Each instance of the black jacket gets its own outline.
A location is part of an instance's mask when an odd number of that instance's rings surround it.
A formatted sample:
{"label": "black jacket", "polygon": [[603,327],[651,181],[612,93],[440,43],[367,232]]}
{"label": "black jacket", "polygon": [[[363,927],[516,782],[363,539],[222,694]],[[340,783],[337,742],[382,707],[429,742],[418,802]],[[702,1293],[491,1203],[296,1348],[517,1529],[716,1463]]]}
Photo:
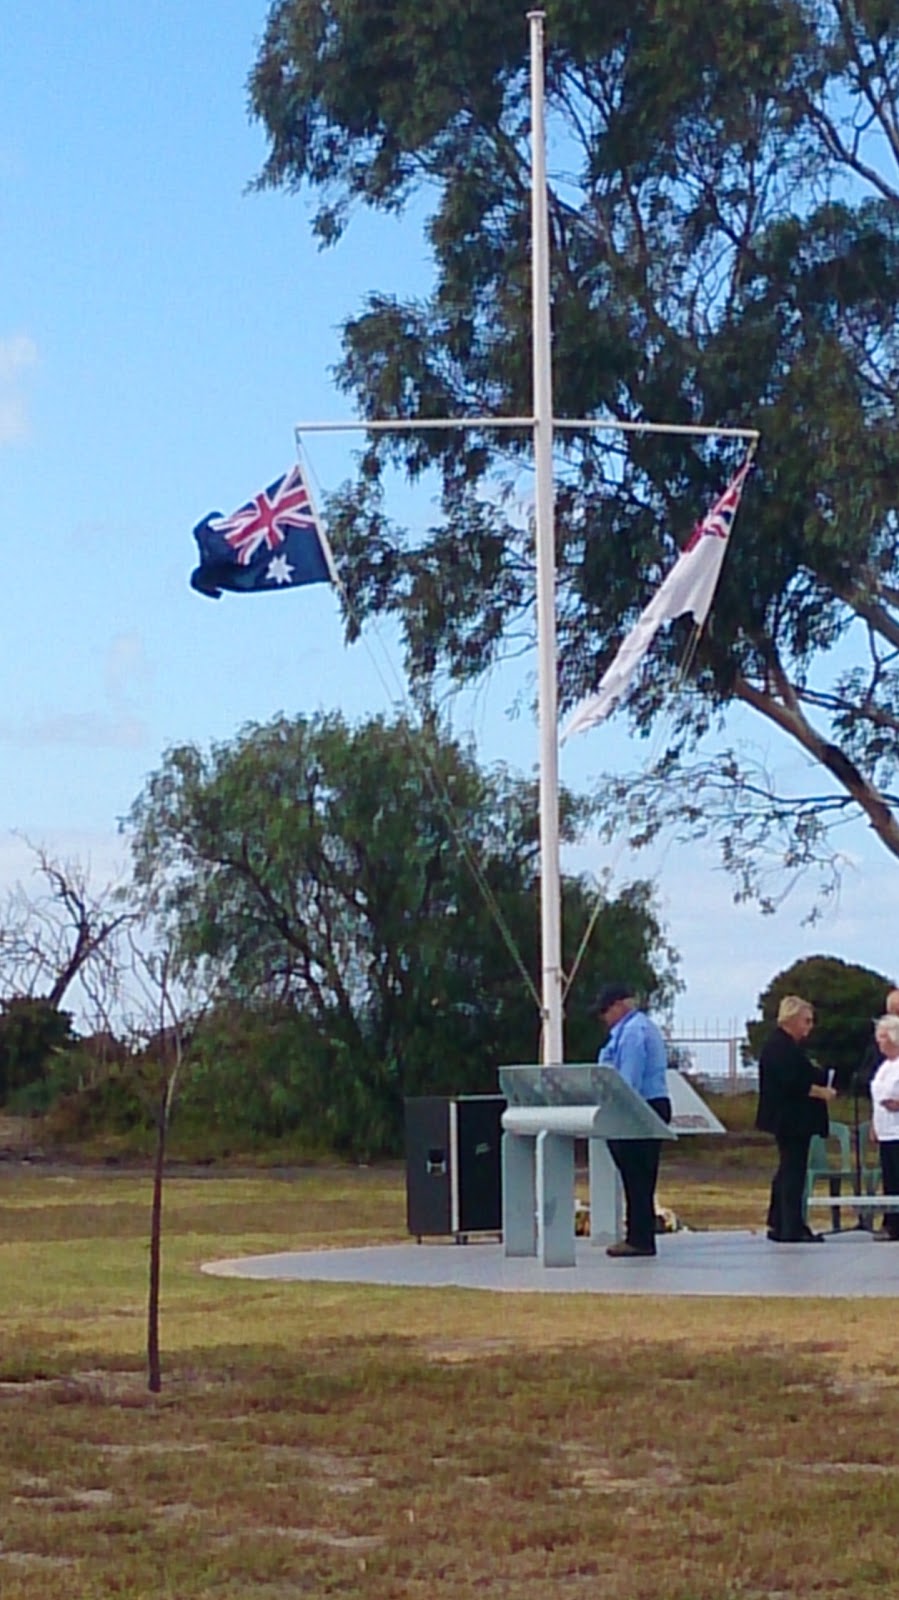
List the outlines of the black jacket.
{"label": "black jacket", "polygon": [[762,1049],[759,1059],[759,1100],[756,1121],[756,1127],[783,1139],[808,1137],[814,1134],[827,1135],[829,1126],[826,1101],[810,1097],[809,1091],[813,1084],[826,1085],[827,1073],[814,1065],[802,1047],[780,1027],[776,1027]]}

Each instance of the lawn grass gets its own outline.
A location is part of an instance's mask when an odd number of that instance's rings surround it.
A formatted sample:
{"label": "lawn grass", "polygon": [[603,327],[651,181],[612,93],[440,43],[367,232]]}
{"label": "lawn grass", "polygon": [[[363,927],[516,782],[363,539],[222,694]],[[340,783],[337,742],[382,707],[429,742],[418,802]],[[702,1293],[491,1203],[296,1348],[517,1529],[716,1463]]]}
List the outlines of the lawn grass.
{"label": "lawn grass", "polygon": [[[899,1489],[894,1465],[899,1414],[899,1349],[895,1301],[797,1301],[529,1295],[244,1281],[200,1275],[201,1261],[237,1254],[402,1238],[405,1200],[402,1170],[313,1169],[297,1174],[170,1176],[165,1199],[162,1396],[148,1395],[143,1361],[150,1179],[145,1175],[0,1166],[0,1592],[5,1600],[92,1600],[105,1595],[166,1600],[285,1600],[289,1595],[521,1600],[786,1600],[801,1596],[862,1600],[891,1591],[899,1537]],[[771,1158],[767,1146],[729,1172],[726,1156],[665,1159],[660,1197],[694,1225],[760,1225]]]}

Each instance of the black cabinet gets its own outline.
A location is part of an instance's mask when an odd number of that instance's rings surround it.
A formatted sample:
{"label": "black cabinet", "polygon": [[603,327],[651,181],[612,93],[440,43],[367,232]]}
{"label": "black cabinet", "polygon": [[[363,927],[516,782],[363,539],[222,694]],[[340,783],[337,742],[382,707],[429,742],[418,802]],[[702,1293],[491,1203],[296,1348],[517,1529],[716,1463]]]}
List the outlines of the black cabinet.
{"label": "black cabinet", "polygon": [[475,1233],[498,1233],[502,1232],[500,1147],[502,1134],[501,1117],[507,1101],[501,1096],[428,1097],[406,1099],[405,1114],[408,1231],[420,1240],[425,1236],[453,1236],[459,1241]]}

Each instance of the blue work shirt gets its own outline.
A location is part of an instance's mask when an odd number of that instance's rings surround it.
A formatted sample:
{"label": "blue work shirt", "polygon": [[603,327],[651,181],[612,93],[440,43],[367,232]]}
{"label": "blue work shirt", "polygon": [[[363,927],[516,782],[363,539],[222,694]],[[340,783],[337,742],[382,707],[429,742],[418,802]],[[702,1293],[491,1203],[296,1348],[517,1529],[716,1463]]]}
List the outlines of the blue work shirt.
{"label": "blue work shirt", "polygon": [[668,1097],[668,1089],[666,1076],[667,1052],[663,1037],[657,1025],[641,1011],[635,1010],[629,1012],[614,1025],[607,1042],[600,1052],[598,1063],[614,1067],[633,1090],[647,1100]]}

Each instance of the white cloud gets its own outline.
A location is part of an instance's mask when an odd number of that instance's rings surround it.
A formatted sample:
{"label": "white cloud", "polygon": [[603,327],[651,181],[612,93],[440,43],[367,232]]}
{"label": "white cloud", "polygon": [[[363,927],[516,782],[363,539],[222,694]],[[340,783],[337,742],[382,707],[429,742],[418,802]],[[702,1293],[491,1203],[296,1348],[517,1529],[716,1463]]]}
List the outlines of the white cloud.
{"label": "white cloud", "polygon": [[142,636],[137,631],[116,635],[111,641],[107,649],[104,670],[106,693],[111,703],[118,704],[124,700],[133,686],[145,683],[153,673],[148,661]]}
{"label": "white cloud", "polygon": [[29,429],[26,403],[20,398],[4,398],[0,395],[0,445],[20,442],[28,437]]}
{"label": "white cloud", "polygon": [[37,363],[38,353],[36,343],[26,334],[19,333],[0,340],[0,445],[20,442],[27,438],[30,430],[27,398],[23,388],[24,374]]}
{"label": "white cloud", "polygon": [[110,713],[92,712],[57,713],[18,723],[0,720],[0,742],[20,748],[33,748],[49,746],[73,746],[88,748],[139,749],[148,743],[148,730],[142,719],[123,710]]}
{"label": "white cloud", "polygon": [[106,648],[103,670],[105,708],[101,710],[55,710],[31,709],[15,719],[0,717],[0,743],[24,749],[65,746],[92,749],[136,750],[145,747],[149,740],[148,726],[138,713],[130,691],[148,680],[152,675],[141,634],[135,631],[114,636]]}
{"label": "white cloud", "polygon": [[37,348],[35,342],[26,334],[17,334],[5,339],[0,339],[0,382],[8,382],[16,377],[21,369],[34,365],[37,360]]}

